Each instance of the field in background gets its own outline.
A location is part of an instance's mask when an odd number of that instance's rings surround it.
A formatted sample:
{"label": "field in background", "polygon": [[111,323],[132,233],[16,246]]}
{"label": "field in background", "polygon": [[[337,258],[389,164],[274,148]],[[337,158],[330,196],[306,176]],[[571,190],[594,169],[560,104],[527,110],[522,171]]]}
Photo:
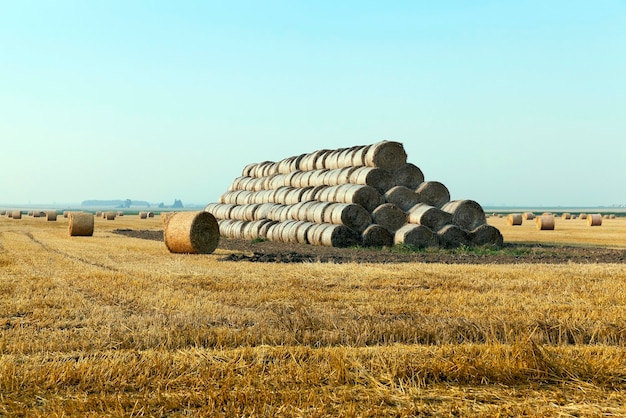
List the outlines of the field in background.
{"label": "field in background", "polygon": [[[0,219],[0,415],[56,416],[79,415],[336,416],[407,416],[421,413],[442,416],[494,415],[579,416],[626,416],[626,266],[622,264],[507,265],[381,264],[276,264],[219,261],[230,252],[219,248],[211,255],[170,255],[162,242],[129,238],[110,232],[116,228],[161,229],[160,217],[142,220],[130,215],[108,221],[97,218],[94,237],[68,237],[66,218],[53,222],[26,216],[22,220]],[[500,228],[506,241],[625,247],[626,217],[605,221],[601,227],[588,227],[583,220],[557,220],[555,231],[538,231],[531,220],[520,226],[507,226],[505,218],[490,217],[488,222]]]}

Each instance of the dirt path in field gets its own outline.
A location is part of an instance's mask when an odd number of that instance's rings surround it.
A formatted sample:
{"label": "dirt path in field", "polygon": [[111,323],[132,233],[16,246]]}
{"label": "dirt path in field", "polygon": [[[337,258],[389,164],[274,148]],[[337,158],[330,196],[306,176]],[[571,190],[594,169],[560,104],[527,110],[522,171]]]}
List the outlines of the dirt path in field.
{"label": "dirt path in field", "polygon": [[[218,248],[234,252],[220,260],[233,261],[286,263],[318,262],[341,263],[353,262],[362,263],[398,263],[415,262],[457,264],[505,264],[538,263],[557,264],[570,263],[626,263],[626,250],[591,246],[587,247],[558,245],[505,243],[504,247],[499,250],[467,249],[447,250],[426,250],[414,252],[400,252],[395,249],[351,248],[338,248],[266,241],[258,242],[221,238]],[[112,232],[134,238],[163,241],[163,230],[147,230],[117,229]]]}

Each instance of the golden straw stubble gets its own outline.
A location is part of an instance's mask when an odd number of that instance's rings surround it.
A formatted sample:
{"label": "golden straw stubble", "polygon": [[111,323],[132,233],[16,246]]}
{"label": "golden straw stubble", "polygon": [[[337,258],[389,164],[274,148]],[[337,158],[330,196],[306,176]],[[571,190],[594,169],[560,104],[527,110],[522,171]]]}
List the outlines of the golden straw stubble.
{"label": "golden straw stubble", "polygon": [[216,219],[211,213],[204,211],[192,211],[188,212],[174,212],[166,219],[164,235],[165,243],[169,251],[173,253],[210,254],[217,248],[220,236],[219,230],[219,226]]}

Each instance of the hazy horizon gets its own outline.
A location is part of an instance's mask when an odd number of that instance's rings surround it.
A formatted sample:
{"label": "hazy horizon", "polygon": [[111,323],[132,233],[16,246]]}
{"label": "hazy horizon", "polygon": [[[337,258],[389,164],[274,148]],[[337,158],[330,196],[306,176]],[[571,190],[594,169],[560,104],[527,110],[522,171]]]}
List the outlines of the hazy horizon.
{"label": "hazy horizon", "polygon": [[252,2],[156,1],[83,3],[63,0],[54,3],[37,0],[5,3],[0,18],[0,139],[0,202],[11,204],[77,203],[90,199],[134,199],[170,205],[176,199],[199,205],[217,201],[247,163],[273,161],[321,149],[336,149],[390,140],[402,142],[410,162],[421,168],[427,180],[438,180],[447,186],[453,199],[472,199],[487,207],[593,207],[625,204],[626,103],[626,3],[618,1],[440,2]]}

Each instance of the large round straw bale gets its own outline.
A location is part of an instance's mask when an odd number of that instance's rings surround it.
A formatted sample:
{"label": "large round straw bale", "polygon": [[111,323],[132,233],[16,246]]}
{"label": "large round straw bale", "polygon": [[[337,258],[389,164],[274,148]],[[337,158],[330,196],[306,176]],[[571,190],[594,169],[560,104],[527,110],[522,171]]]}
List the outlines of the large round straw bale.
{"label": "large round straw bale", "polygon": [[37,218],[41,217],[41,211],[37,210],[33,211],[31,211],[31,216]]}
{"label": "large round straw bale", "polygon": [[332,170],[339,168],[340,168],[339,163],[339,158],[341,154],[345,149],[346,148],[340,148],[333,150],[328,154],[326,159],[325,162],[325,168]]}
{"label": "large round straw bale", "polygon": [[367,185],[374,188],[379,191],[379,193],[383,194],[393,186],[393,179],[389,171],[374,167],[367,167],[358,167],[350,173],[349,179],[349,183],[356,184]]}
{"label": "large round straw bale", "polygon": [[522,225],[523,221],[523,215],[518,213],[512,213],[507,215],[507,224],[510,226],[517,226]]}
{"label": "large round straw bale", "polygon": [[172,215],[167,224],[164,235],[165,239],[165,243],[170,252],[177,253],[195,253],[206,254],[211,253],[216,249],[219,242],[220,235],[218,223],[214,216],[207,212],[203,211],[189,211],[187,212],[177,212]]}
{"label": "large round straw bale", "polygon": [[535,219],[535,215],[533,212],[527,211],[525,212],[523,212],[522,215],[521,214],[523,220],[533,220]]}
{"label": "large round straw bale", "polygon": [[454,224],[448,224],[443,227],[439,230],[436,233],[439,239],[440,246],[447,248],[456,248],[462,246],[467,246],[471,245],[471,239],[469,233],[458,226]]}
{"label": "large round straw bale", "polygon": [[372,218],[373,222],[387,228],[389,231],[394,232],[401,228],[407,221],[407,214],[395,205],[392,203],[385,203],[375,208],[372,212]]}
{"label": "large round straw bale", "polygon": [[147,219],[148,215],[147,217],[147,212],[145,211],[140,211],[138,214],[139,219]]}
{"label": "large round straw bale", "polygon": [[324,149],[323,150],[319,150],[316,154],[314,166],[314,169],[319,170],[326,169],[326,160],[328,156],[332,151],[333,150]]}
{"label": "large round straw bale", "polygon": [[344,149],[343,150],[340,154],[339,154],[337,162],[337,168],[342,169],[340,168],[352,167],[352,163],[353,155],[355,151],[355,147],[349,147]]}
{"label": "large round straw bale", "polygon": [[335,247],[347,247],[357,245],[361,243],[359,233],[343,225],[336,225],[324,223],[315,225],[309,228],[307,232],[307,239],[311,244],[316,245]]}
{"label": "large round straw bale", "polygon": [[429,228],[423,225],[407,224],[395,232],[394,237],[394,244],[405,244],[416,248],[437,247],[439,246],[439,241],[437,235]]}
{"label": "large round straw bale", "polygon": [[[325,222],[330,223],[330,219],[326,219],[327,217],[326,212],[326,208],[332,205],[332,202],[320,202],[310,207],[312,208],[307,212],[307,220],[320,224]],[[311,212],[312,209],[312,214]]]}
{"label": "large round straw bale", "polygon": [[367,210],[360,205],[356,204],[342,203],[333,203],[325,208],[324,217],[325,222],[344,225],[350,228],[360,232],[364,231],[372,222],[372,218]]}
{"label": "large round straw bale", "polygon": [[536,225],[538,230],[554,230],[555,228],[555,216],[551,214],[543,214],[541,215],[536,217],[535,222],[536,220]]}
{"label": "large round straw bale", "polygon": [[352,157],[352,166],[357,167],[366,165],[365,159],[365,155],[366,155],[371,145],[366,145],[364,146],[357,146],[353,152]]}
{"label": "large round straw bale", "polygon": [[296,242],[303,244],[311,244],[308,240],[308,233],[309,229],[316,225],[315,223],[306,221],[298,221],[295,226],[295,230]]}
{"label": "large round straw bale", "polygon": [[365,165],[372,167],[377,167],[388,170],[395,170],[400,168],[406,164],[407,155],[402,144],[394,141],[381,141],[371,146],[368,150],[365,156]]}
{"label": "large round straw bale", "polygon": [[174,212],[161,212],[160,217],[161,215],[161,221],[163,228],[164,229],[165,229],[169,220],[169,219]]}
{"label": "large round straw bale", "polygon": [[423,173],[420,168],[415,165],[411,163],[406,163],[405,165],[396,170],[392,172],[392,177],[395,185],[401,185],[414,190],[424,181],[424,177]]}
{"label": "large round straw bale", "polygon": [[343,184],[345,185],[336,186],[337,190],[335,196],[336,201],[342,203],[353,203],[361,205],[367,210],[371,212],[377,207],[385,203],[385,199],[379,191],[371,186],[355,184]]}
{"label": "large round straw bale", "polygon": [[116,212],[110,211],[108,211],[103,213],[103,218],[106,220],[115,220],[116,216]]}
{"label": "large round straw bale", "polygon": [[12,218],[15,219],[22,219],[22,212],[19,210],[15,210],[13,211],[12,212]]}
{"label": "large round straw bale", "polygon": [[397,185],[386,191],[384,195],[386,202],[394,204],[402,210],[407,212],[413,207],[420,202],[419,195],[413,190],[405,186],[401,185]]}
{"label": "large round straw bale", "polygon": [[427,227],[434,231],[441,229],[445,225],[451,223],[453,215],[438,208],[424,203],[419,203],[410,208],[408,215],[408,222],[414,224],[422,225]]}
{"label": "large round straw bale", "polygon": [[442,210],[452,214],[452,223],[467,231],[471,231],[481,225],[486,223],[486,217],[483,209],[480,204],[472,200],[456,200],[444,204],[441,208]]}
{"label": "large round straw bale", "polygon": [[282,174],[287,174],[293,171],[293,163],[296,158],[295,156],[291,156],[293,157],[288,157],[278,161],[277,166],[278,172]]}
{"label": "large round straw bale", "polygon": [[69,219],[68,222],[69,236],[92,236],[94,231],[94,217],[91,213],[79,212],[70,212],[68,215]]}
{"label": "large round straw bale", "polygon": [[50,211],[46,211],[46,220],[49,221],[56,221],[57,219],[58,214],[56,210],[48,210]]}
{"label": "large round straw bale", "polygon": [[361,233],[361,239],[363,246],[372,247],[389,247],[393,245],[394,241],[394,235],[388,230],[382,226],[377,224],[371,224]]}
{"label": "large round straw bale", "polygon": [[437,181],[425,181],[420,184],[416,190],[416,193],[419,195],[421,202],[440,208],[446,203],[450,201],[450,195],[449,191],[446,186],[442,183]]}
{"label": "large round straw bale", "polygon": [[484,224],[469,232],[472,245],[477,246],[495,246],[493,247],[502,248],[504,240],[502,235],[498,228],[488,224]]}
{"label": "large round straw bale", "polygon": [[244,167],[241,174],[245,177],[250,176],[252,169],[256,167],[256,163],[251,163],[244,166]]}
{"label": "large round straw bale", "polygon": [[588,227],[589,226],[601,226],[602,224],[602,216],[599,214],[591,214],[586,217]]}

